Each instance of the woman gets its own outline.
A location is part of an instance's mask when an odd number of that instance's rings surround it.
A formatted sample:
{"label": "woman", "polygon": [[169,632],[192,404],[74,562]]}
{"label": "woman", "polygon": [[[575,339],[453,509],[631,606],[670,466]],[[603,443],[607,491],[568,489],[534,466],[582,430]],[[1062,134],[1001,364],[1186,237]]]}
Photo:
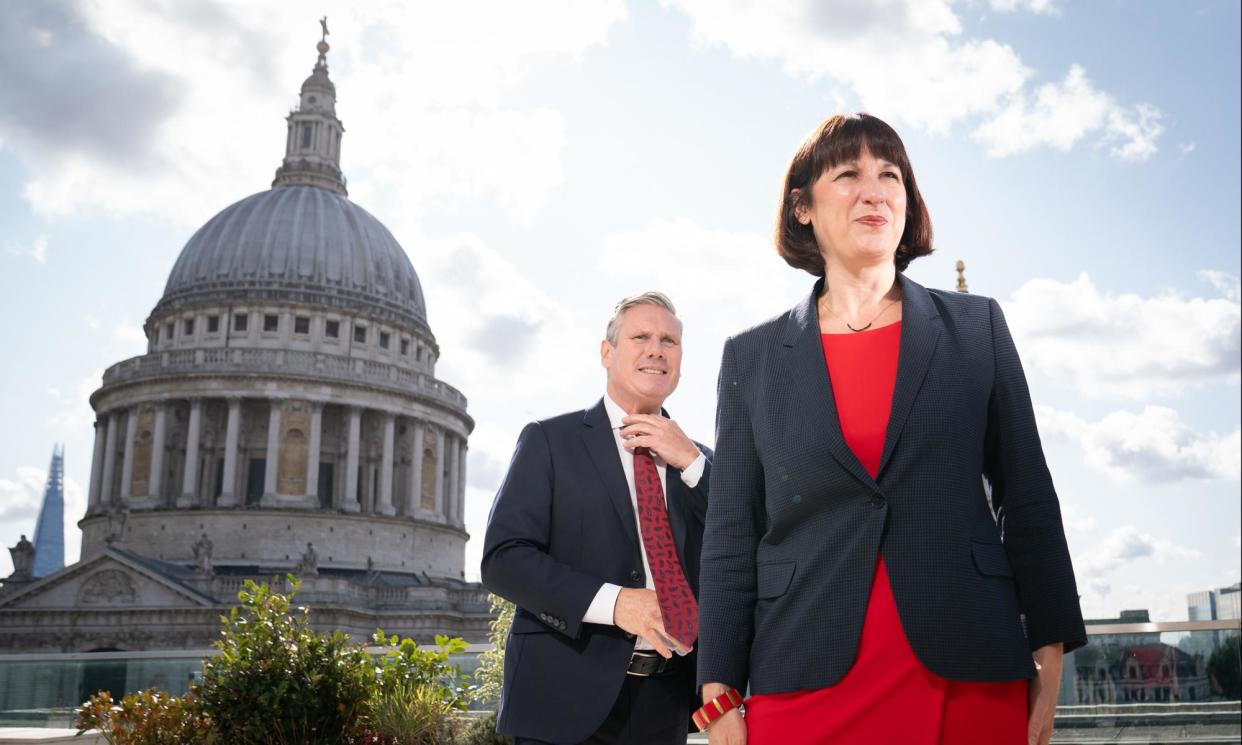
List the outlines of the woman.
{"label": "woman", "polygon": [[[901,274],[912,259],[932,252],[931,223],[900,138],[887,124],[867,114],[830,117],[798,149],[787,172],[776,232],[777,250],[788,263],[819,277],[809,297],[787,313],[727,340],[720,372],[716,453],[701,567],[699,679],[707,706],[698,717],[713,745],[827,743],[926,745],[1012,745],[1049,742],[1063,653],[1085,644],[1085,631],[1056,495],[1042,453],[1025,379],[999,305],[986,297],[924,289]],[[744,716],[729,707],[749,687]]]}

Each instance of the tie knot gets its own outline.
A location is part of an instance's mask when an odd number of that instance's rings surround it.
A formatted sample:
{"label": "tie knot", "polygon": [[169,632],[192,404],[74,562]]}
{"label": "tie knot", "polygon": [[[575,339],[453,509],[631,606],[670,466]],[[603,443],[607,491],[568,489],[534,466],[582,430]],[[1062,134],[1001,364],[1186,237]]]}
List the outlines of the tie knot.
{"label": "tie knot", "polygon": [[649,448],[640,446],[634,449],[634,454],[637,456],[641,455],[642,456],[650,457],[651,452]]}

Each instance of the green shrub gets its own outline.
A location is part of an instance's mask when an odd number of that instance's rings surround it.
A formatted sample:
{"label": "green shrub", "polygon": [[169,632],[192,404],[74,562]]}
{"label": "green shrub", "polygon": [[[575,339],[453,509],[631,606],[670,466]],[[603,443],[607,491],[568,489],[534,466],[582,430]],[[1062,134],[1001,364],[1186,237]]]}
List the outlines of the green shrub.
{"label": "green shrub", "polygon": [[114,702],[109,692],[102,690],[77,709],[76,726],[79,734],[92,730],[100,730],[108,745],[206,745],[216,742],[209,719],[201,711],[198,700],[191,694],[177,698],[165,692],[150,689],[124,696],[118,704]]}
{"label": "green shrub", "polygon": [[458,710],[443,694],[443,689],[410,680],[393,680],[377,690],[369,705],[368,728],[369,741],[386,745],[449,745],[456,742],[454,735],[456,717]]}
{"label": "green shrub", "polygon": [[493,594],[489,594],[490,608],[495,617],[490,623],[489,640],[493,648],[480,655],[480,667],[474,672],[479,685],[475,689],[475,700],[481,703],[493,703],[499,700],[502,688],[506,642],[515,612],[515,604]]}
{"label": "green shrub", "polygon": [[497,716],[495,712],[489,712],[486,716],[474,718],[468,721],[458,734],[455,745],[512,745],[512,738],[496,734]]}
{"label": "green shrub", "polygon": [[1236,700],[1242,695],[1242,676],[1240,676],[1239,655],[1239,638],[1237,634],[1233,634],[1226,639],[1211,655],[1208,662],[1207,669],[1215,692],[1227,699]]}
{"label": "green shrub", "polygon": [[239,594],[240,607],[234,607],[224,621],[223,638],[214,644],[220,654],[205,661],[199,693],[204,711],[210,716],[224,745],[339,745],[359,736],[373,680],[369,655],[338,631],[326,636],[311,629],[306,607],[290,612],[291,601],[300,586],[296,578],[288,576],[291,592],[287,595],[248,580]]}

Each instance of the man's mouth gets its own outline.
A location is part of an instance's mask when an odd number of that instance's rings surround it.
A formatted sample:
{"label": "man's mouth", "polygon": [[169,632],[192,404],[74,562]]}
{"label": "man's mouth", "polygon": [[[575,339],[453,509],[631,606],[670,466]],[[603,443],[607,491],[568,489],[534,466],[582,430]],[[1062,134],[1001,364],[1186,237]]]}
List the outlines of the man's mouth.
{"label": "man's mouth", "polygon": [[666,375],[667,371],[662,369],[646,367],[641,367],[643,368],[639,368],[639,372],[646,374],[661,375]]}

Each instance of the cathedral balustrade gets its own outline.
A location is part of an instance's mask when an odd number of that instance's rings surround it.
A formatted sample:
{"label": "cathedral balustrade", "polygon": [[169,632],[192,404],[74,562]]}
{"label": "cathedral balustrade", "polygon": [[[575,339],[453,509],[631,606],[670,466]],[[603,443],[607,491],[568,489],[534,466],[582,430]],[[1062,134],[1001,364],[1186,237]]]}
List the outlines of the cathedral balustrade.
{"label": "cathedral balustrade", "polygon": [[234,348],[216,348],[163,351],[134,357],[112,365],[103,374],[103,384],[107,386],[175,375],[232,374],[245,373],[294,376],[338,382],[353,383],[359,382],[404,393],[418,393],[460,409],[466,408],[466,398],[460,391],[427,374],[382,361],[357,359],[325,353],[272,349]]}

